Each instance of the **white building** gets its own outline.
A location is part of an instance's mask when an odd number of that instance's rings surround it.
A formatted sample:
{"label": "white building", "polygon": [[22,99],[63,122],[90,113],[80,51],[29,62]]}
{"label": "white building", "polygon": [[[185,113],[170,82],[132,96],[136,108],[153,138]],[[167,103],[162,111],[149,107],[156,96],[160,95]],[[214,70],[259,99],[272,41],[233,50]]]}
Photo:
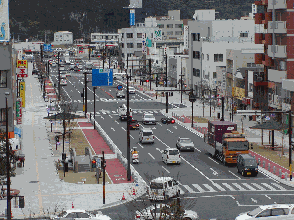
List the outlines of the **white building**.
{"label": "white building", "polygon": [[72,32],[64,31],[59,31],[54,33],[54,42],[52,44],[60,45],[63,44],[73,44],[73,34]]}
{"label": "white building", "polygon": [[102,47],[106,45],[111,46],[118,46],[119,34],[117,33],[91,33],[91,41],[92,43],[96,43]]}
{"label": "white building", "polygon": [[217,67],[226,67],[226,50],[229,49],[237,50],[250,49],[254,50],[257,49],[263,49],[263,45],[256,45],[254,40],[256,27],[254,20],[215,20],[215,10],[196,10],[193,17],[198,20],[188,21],[189,31],[189,59],[188,72],[193,73],[192,82],[194,90],[200,90],[201,85],[208,88],[214,89],[217,85],[217,77]]}

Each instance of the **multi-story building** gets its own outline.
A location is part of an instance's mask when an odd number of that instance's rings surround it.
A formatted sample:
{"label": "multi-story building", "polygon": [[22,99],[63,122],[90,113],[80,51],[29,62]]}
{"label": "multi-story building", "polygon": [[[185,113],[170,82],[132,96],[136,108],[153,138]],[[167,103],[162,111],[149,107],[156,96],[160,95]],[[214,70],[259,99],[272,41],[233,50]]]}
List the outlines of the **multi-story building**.
{"label": "multi-story building", "polygon": [[91,33],[91,42],[94,43],[98,44],[101,48],[106,45],[107,46],[118,46],[119,33]]}
{"label": "multi-story building", "polygon": [[[217,67],[226,68],[226,49],[240,50],[249,49],[253,50],[258,49],[263,49],[263,45],[255,45],[254,39],[255,29],[261,27],[255,27],[253,19],[244,20],[215,20],[215,10],[196,10],[193,18],[198,20],[188,21],[189,31],[189,60],[188,71],[193,74],[191,82],[194,90],[200,93],[204,88],[215,89],[218,85],[217,78],[223,78],[223,74],[226,74],[226,71],[222,71],[221,76],[217,76]],[[235,75],[237,72],[231,72],[226,75]],[[230,96],[232,95],[232,90],[228,91]]]}
{"label": "multi-story building", "polygon": [[73,34],[72,32],[64,31],[59,31],[54,33],[54,42],[51,44],[58,44],[56,45],[67,44],[71,44],[69,45],[73,44]]}
{"label": "multi-story building", "polygon": [[264,45],[264,52],[255,55],[255,64],[264,64],[264,70],[260,73],[256,73],[257,77],[255,77],[254,85],[256,90],[256,96],[254,100],[254,108],[267,110],[271,109],[286,110],[294,110],[293,105],[294,101],[292,91],[294,91],[294,83],[290,84],[283,89],[282,86],[283,81],[292,82],[288,79],[294,79],[294,51],[293,47],[294,35],[294,24],[293,20],[294,14],[293,8],[294,0],[262,0],[254,2],[257,7],[257,11],[263,11],[263,13],[255,13],[255,24],[260,24],[264,25],[264,31],[256,33],[255,40],[256,44]]}

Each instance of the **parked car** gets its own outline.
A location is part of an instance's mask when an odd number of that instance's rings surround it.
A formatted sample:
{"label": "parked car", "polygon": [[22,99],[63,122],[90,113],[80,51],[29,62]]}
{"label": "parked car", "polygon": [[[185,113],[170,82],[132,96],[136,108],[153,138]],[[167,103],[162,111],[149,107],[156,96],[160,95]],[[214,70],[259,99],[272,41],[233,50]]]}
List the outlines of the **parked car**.
{"label": "parked car", "polygon": [[62,212],[59,214],[55,216],[51,216],[51,219],[57,220],[68,219],[90,219],[107,220],[111,220],[111,218],[109,216],[105,215],[103,215],[101,211],[98,211],[98,214],[95,215],[88,212],[84,210],[72,209],[71,210],[67,210]]}
{"label": "parked car", "polygon": [[282,219],[280,220],[294,219],[294,204],[273,204],[271,205],[263,205],[258,207],[251,211],[242,213],[238,215],[235,219],[236,220],[258,219],[271,220],[277,220]]}
{"label": "parked car", "polygon": [[198,214],[194,211],[190,210],[184,210],[182,207],[179,212],[177,206],[171,206],[167,204],[156,204],[155,202],[155,204],[140,211],[136,211],[136,215],[135,218],[138,219],[142,220],[151,219],[170,219],[170,217],[175,216],[177,212],[178,214],[177,220],[178,219],[193,220],[198,220],[199,218]]}
{"label": "parked car", "polygon": [[178,148],[181,151],[186,150],[193,151],[195,150],[193,141],[189,138],[183,138],[179,137],[176,143],[177,150]]}

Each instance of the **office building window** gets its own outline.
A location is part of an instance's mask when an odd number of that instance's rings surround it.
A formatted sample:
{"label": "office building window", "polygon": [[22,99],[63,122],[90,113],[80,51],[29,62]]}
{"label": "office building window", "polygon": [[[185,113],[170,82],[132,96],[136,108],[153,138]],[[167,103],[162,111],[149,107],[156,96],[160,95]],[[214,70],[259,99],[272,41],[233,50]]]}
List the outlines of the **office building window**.
{"label": "office building window", "polygon": [[124,38],[124,33],[121,34],[122,38]]}
{"label": "office building window", "polygon": [[215,72],[213,72],[213,77],[214,79],[217,78],[217,73]]}
{"label": "office building window", "polygon": [[192,36],[193,41],[200,41],[200,33],[193,33]]}
{"label": "office building window", "polygon": [[214,54],[214,62],[223,62],[223,54]]}
{"label": "office building window", "polygon": [[164,28],[164,24],[158,24],[158,28]]}
{"label": "office building window", "polygon": [[133,33],[127,33],[127,38],[133,38]]}
{"label": "office building window", "polygon": [[182,35],[182,31],[175,31],[175,35]]}
{"label": "office building window", "polygon": [[193,58],[196,59],[200,59],[200,51],[193,51]]}
{"label": "office building window", "polygon": [[122,48],[124,48],[124,43],[120,44],[122,45]]}
{"label": "office building window", "polygon": [[248,33],[240,33],[240,37],[248,37]]}
{"label": "office building window", "polygon": [[137,38],[142,38],[142,33],[137,33]]}
{"label": "office building window", "polygon": [[127,56],[130,57],[132,56],[132,53],[127,53]]}
{"label": "office building window", "polygon": [[209,54],[207,54],[207,61],[209,61]]}
{"label": "office building window", "polygon": [[5,126],[6,124],[6,108],[2,108],[1,110],[0,108],[0,126]]}
{"label": "office building window", "polygon": [[198,77],[200,77],[200,70],[195,68],[193,68],[193,76]]}
{"label": "office building window", "polygon": [[137,43],[137,48],[142,48],[142,43]]}
{"label": "office building window", "polygon": [[123,52],[121,55],[123,58],[125,57]]}
{"label": "office building window", "polygon": [[7,75],[8,71],[6,70],[0,70],[0,87],[3,88],[7,88]]}
{"label": "office building window", "polygon": [[182,28],[182,24],[175,24],[175,28]]}
{"label": "office building window", "polygon": [[173,28],[173,24],[167,24],[167,28]]}
{"label": "office building window", "polygon": [[168,30],[167,35],[173,35],[173,31],[169,31]]}
{"label": "office building window", "polygon": [[133,43],[127,43],[127,48],[133,48]]}

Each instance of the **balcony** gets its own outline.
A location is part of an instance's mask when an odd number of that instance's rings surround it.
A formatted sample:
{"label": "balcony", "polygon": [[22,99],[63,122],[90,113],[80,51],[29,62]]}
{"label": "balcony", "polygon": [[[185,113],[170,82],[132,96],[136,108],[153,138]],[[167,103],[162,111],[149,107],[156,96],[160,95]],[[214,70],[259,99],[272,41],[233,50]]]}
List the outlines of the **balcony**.
{"label": "balcony", "polygon": [[[269,21],[268,24],[269,24],[268,29],[268,33],[287,33],[286,25],[286,21],[278,21],[272,22],[274,21]],[[274,24],[275,22],[275,26]]]}
{"label": "balcony", "polygon": [[[268,9],[274,9],[272,8],[277,9],[287,9],[287,5],[286,0],[268,0]],[[275,4],[272,3],[275,1]]]}
{"label": "balcony", "polygon": [[269,45],[268,48],[268,55],[269,57],[278,58],[283,58],[287,57],[286,48],[288,46],[284,45],[278,45],[272,46],[274,45]]}
{"label": "balcony", "polygon": [[285,71],[281,71],[273,69],[268,69],[268,81],[280,83],[282,82],[282,80],[287,78],[287,72]]}

